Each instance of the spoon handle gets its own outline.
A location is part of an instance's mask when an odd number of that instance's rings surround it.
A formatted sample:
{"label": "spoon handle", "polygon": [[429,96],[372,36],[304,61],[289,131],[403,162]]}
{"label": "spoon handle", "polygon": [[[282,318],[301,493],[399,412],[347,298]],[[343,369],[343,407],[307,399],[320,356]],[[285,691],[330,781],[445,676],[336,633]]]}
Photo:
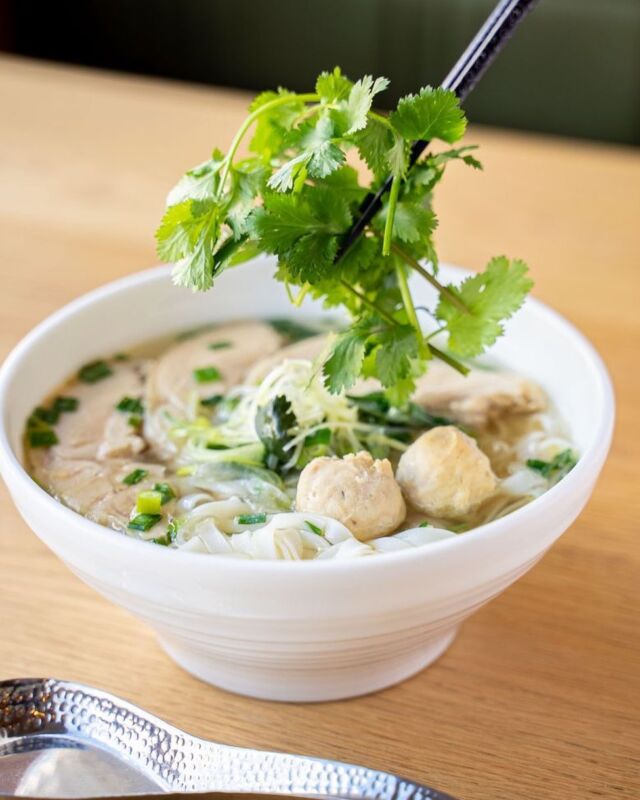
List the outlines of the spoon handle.
{"label": "spoon handle", "polygon": [[237,792],[259,794],[291,795],[308,797],[339,798],[354,800],[453,800],[450,796],[425,786],[388,773],[336,761],[287,754],[228,747],[207,743],[211,747],[202,751],[200,765],[192,774],[201,777],[202,783],[198,782],[197,791]]}
{"label": "spoon handle", "polygon": [[[24,757],[27,753],[44,755],[44,793],[28,792],[41,797],[54,796],[77,796],[80,787],[84,797],[109,797],[130,795],[132,770],[142,781],[143,792],[146,796],[170,792],[208,792],[303,796],[317,798],[343,798],[351,800],[453,800],[448,795],[388,773],[339,762],[289,754],[232,747],[195,737],[164,722],[132,704],[100,690],[74,683],[52,679],[17,679],[0,682],[0,794],[3,788],[3,756],[7,756],[10,770],[12,756]],[[109,756],[108,785],[103,781],[85,783],[74,766],[64,774],[63,755],[72,756],[74,748],[81,751],[93,750]],[[35,772],[38,765],[28,762],[28,787],[43,786]],[[51,792],[54,783],[76,793]],[[116,780],[121,771],[122,783]],[[53,757],[47,761],[47,750]]]}

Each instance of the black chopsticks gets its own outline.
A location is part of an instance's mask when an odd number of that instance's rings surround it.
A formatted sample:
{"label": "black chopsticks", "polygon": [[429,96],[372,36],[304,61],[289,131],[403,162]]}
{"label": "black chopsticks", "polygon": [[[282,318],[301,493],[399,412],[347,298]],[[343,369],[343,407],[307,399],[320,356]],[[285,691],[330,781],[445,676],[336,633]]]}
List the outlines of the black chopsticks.
{"label": "black chopsticks", "polygon": [[[452,89],[463,102],[498,54],[527,13],[535,6],[538,0],[500,0],[441,84],[443,88]],[[337,262],[363,232],[382,205],[382,197],[390,188],[393,179],[389,177],[376,192],[367,195],[360,206],[360,216],[346,235],[335,258]],[[428,145],[427,141],[418,140],[412,144],[409,167],[413,166]]]}

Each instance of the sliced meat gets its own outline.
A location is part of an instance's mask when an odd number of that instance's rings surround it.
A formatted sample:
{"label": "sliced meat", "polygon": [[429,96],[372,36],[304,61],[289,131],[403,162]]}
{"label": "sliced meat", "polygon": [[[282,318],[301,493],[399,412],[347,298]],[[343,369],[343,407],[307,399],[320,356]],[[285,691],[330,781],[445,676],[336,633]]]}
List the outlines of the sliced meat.
{"label": "sliced meat", "polygon": [[[242,382],[248,369],[260,359],[269,356],[280,348],[283,339],[270,325],[260,322],[247,321],[224,325],[175,344],[162,354],[149,371],[146,388],[146,408],[151,414],[161,406],[167,406],[175,416],[184,418],[190,415],[194,400],[221,393]],[[194,377],[195,370],[212,370],[212,379],[199,381]]]}
{"label": "sliced meat", "polygon": [[[103,463],[86,459],[71,459],[51,453],[45,464],[36,471],[36,479],[52,494],[73,510],[101,524],[121,530],[126,529],[132,510],[135,506],[137,496],[141,491],[150,489],[165,477],[165,469],[163,465],[119,460],[111,460]],[[148,474],[143,480],[132,486],[123,483],[123,478],[137,468],[145,469]]]}
{"label": "sliced meat", "polygon": [[[143,362],[111,363],[113,374],[91,385],[77,381],[67,391],[79,400],[77,411],[61,414],[55,428],[59,443],[49,448],[32,448],[29,453],[33,477],[48,491],[74,510],[100,523],[120,528],[125,527],[137,495],[141,490],[150,488],[165,475],[165,466],[141,462],[136,458],[145,446],[145,442],[128,423],[129,415],[114,408],[123,397],[141,397],[143,390]],[[146,469],[149,474],[142,482],[130,487],[121,480],[136,467]]]}
{"label": "sliced meat", "polygon": [[319,334],[282,347],[272,354],[254,364],[247,374],[245,379],[248,384],[258,384],[277,366],[287,359],[303,359],[313,361],[321,354],[327,345],[329,340],[328,334]]}
{"label": "sliced meat", "polygon": [[418,380],[413,400],[435,414],[441,414],[469,427],[480,429],[497,419],[510,414],[527,414],[543,410],[547,404],[545,396],[541,388],[531,381],[513,373],[474,369],[465,377],[441,361],[433,360],[429,365],[428,373]]}

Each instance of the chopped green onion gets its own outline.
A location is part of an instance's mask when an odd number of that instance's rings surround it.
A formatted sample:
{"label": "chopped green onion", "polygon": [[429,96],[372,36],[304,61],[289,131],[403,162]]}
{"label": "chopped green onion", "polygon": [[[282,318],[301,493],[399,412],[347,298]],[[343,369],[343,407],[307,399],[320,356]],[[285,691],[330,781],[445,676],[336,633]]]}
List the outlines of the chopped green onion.
{"label": "chopped green onion", "polygon": [[141,400],[137,398],[132,398],[125,395],[118,403],[116,406],[117,410],[139,415],[143,413],[143,406]]}
{"label": "chopped green onion", "polygon": [[331,430],[328,428],[321,428],[306,437],[304,441],[304,446],[309,446],[323,444],[329,444],[331,440]]}
{"label": "chopped green onion", "polygon": [[261,524],[266,522],[267,517],[266,513],[256,513],[254,514],[249,514],[239,515],[237,518],[237,523],[241,525],[246,525]]}
{"label": "chopped green onion", "polygon": [[232,449],[227,445],[226,445],[218,443],[211,443],[206,445],[206,449],[211,450],[227,450]]}
{"label": "chopped green onion", "polygon": [[97,360],[87,364],[80,369],[78,373],[79,380],[86,383],[92,384],[101,380],[111,375],[112,371],[108,364],[103,360]]}
{"label": "chopped green onion", "polygon": [[45,423],[51,425],[58,422],[60,411],[54,408],[37,407],[33,412],[32,417]]}
{"label": "chopped green onion", "polygon": [[42,428],[28,431],[28,439],[30,447],[49,447],[57,444],[59,440],[56,434],[52,429]]}
{"label": "chopped green onion", "polygon": [[136,503],[136,509],[138,513],[145,514],[159,514],[162,503],[162,494],[157,491],[143,491],[138,495]]}
{"label": "chopped green onion", "polygon": [[59,412],[72,412],[76,411],[79,405],[79,401],[77,398],[69,396],[57,396],[54,401],[53,408]]}
{"label": "chopped green onion", "polygon": [[426,521],[421,522],[418,527],[422,528],[431,527],[432,527],[431,523],[425,520]]}
{"label": "chopped green onion", "polygon": [[196,381],[200,383],[207,383],[221,380],[221,374],[217,368],[213,366],[198,368],[193,370],[193,376]]}
{"label": "chopped green onion", "polygon": [[291,342],[296,342],[317,335],[320,331],[301,324],[287,318],[277,318],[269,320],[269,323],[276,331],[287,338]]}
{"label": "chopped green onion", "polygon": [[143,419],[140,415],[130,415],[127,420],[127,424],[134,428],[138,428],[142,425]]}
{"label": "chopped green onion", "polygon": [[312,522],[308,520],[305,520],[305,523],[309,528],[312,532],[320,536],[324,537],[325,534],[323,530]]}
{"label": "chopped green onion", "polygon": [[124,478],[123,477],[122,483],[130,486],[138,483],[144,479],[148,475],[148,470],[139,468],[135,469]]}
{"label": "chopped green onion", "polygon": [[233,346],[231,341],[219,341],[218,342],[214,342],[208,345],[208,350],[216,350],[227,349]]}
{"label": "chopped green onion", "polygon": [[538,472],[544,477],[548,479],[555,477],[559,479],[569,472],[577,464],[577,460],[571,449],[566,449],[555,456],[551,461],[547,461],[536,459],[528,459],[526,462],[527,467]]}
{"label": "chopped green onion", "polygon": [[196,470],[195,465],[186,465],[188,466],[179,467],[176,471],[176,475],[180,477],[188,476],[193,475]]}
{"label": "chopped green onion", "polygon": [[120,362],[126,361],[129,360],[130,356],[126,353],[120,352],[121,353],[117,353],[113,356],[113,360]]}
{"label": "chopped green onion", "polygon": [[162,519],[162,514],[153,514],[141,513],[132,518],[128,524],[128,529],[145,532],[149,530]]}
{"label": "chopped green onion", "polygon": [[163,506],[165,504],[176,497],[176,495],[171,486],[167,483],[156,483],[153,488],[154,491],[160,493],[162,499],[161,502]]}
{"label": "chopped green onion", "polygon": [[177,521],[173,520],[168,524],[166,533],[162,537],[158,537],[151,540],[153,542],[159,545],[168,546],[176,540],[178,531],[178,526]]}
{"label": "chopped green onion", "polygon": [[215,394],[208,397],[200,400],[200,404],[206,407],[211,407],[216,406],[221,403],[224,399],[224,395],[220,394]]}

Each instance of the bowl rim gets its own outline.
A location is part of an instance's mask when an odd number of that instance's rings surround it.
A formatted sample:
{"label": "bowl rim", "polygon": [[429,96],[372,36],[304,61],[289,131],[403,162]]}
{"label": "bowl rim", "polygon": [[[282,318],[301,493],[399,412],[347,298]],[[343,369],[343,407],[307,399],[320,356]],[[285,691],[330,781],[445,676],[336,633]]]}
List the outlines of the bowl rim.
{"label": "bowl rim", "polygon": [[[492,543],[514,526],[532,522],[540,512],[571,494],[593,467],[604,461],[611,442],[615,420],[615,398],[611,378],[600,355],[585,335],[559,313],[533,296],[526,301],[545,322],[570,339],[592,369],[602,397],[602,416],[598,420],[590,443],[571,472],[542,495],[507,515],[473,529],[473,537],[458,536],[433,542],[427,547],[383,553],[384,558],[314,559],[295,562],[294,568],[288,560],[249,559],[225,557],[207,557],[203,554],[162,547],[151,547],[149,542],[122,534],[84,517],[51,496],[32,479],[9,443],[5,422],[7,411],[7,391],[11,381],[34,344],[46,336],[49,331],[88,306],[136,286],[169,277],[171,266],[161,265],[142,270],[104,284],[67,303],[37,324],[12,349],[0,368],[0,471],[9,473],[31,502],[49,505],[59,517],[85,529],[85,536],[90,537],[99,546],[145,556],[145,561],[170,558],[173,564],[181,563],[215,571],[220,567],[228,573],[246,573],[282,576],[285,570],[312,572],[327,575],[343,571],[384,569],[408,561],[415,565],[417,561],[445,552],[464,549],[466,541]],[[447,262],[446,267],[465,273],[470,271]]]}

